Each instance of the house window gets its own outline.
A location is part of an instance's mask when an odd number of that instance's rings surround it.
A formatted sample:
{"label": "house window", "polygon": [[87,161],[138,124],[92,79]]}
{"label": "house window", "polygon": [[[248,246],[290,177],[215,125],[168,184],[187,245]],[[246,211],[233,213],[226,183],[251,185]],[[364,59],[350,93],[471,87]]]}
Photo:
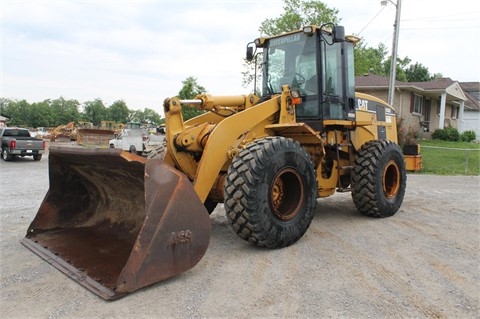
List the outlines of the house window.
{"label": "house window", "polygon": [[415,94],[414,93],[413,102],[413,113],[422,114],[423,96],[422,96]]}

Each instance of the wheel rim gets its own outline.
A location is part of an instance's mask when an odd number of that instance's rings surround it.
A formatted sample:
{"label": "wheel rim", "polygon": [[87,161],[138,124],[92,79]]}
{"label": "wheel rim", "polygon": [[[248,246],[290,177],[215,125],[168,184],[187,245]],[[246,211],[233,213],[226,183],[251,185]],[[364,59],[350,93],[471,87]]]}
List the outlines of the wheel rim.
{"label": "wheel rim", "polygon": [[278,172],[273,179],[270,189],[270,203],[275,217],[282,221],[288,221],[293,219],[300,211],[301,205],[304,199],[304,190],[301,175],[295,170],[291,168],[285,168]]}
{"label": "wheel rim", "polygon": [[400,188],[401,180],[400,169],[395,161],[391,160],[387,164],[384,171],[383,178],[383,191],[386,197],[390,199],[396,196]]}

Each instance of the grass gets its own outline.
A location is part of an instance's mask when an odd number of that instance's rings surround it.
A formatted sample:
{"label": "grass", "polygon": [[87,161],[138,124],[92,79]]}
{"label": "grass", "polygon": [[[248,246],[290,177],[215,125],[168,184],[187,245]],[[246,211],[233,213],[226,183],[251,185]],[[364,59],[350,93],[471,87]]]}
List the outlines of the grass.
{"label": "grass", "polygon": [[476,143],[458,142],[452,142],[436,140],[425,140],[420,143],[421,146],[422,162],[423,167],[421,173],[440,175],[480,175],[480,144]]}

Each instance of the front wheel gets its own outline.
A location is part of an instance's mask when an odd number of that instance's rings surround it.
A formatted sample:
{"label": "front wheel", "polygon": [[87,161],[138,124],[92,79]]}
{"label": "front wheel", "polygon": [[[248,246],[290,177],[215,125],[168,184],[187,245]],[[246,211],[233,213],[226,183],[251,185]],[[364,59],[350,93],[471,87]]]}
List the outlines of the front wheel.
{"label": "front wheel", "polygon": [[298,142],[282,137],[268,137],[253,142],[240,152],[238,156],[233,160],[227,175],[224,192],[224,204],[226,213],[232,228],[241,238],[258,246],[270,248],[281,248],[293,244],[305,234],[312,220],[316,208],[317,188],[317,182],[314,167],[309,155]]}
{"label": "front wheel", "polygon": [[133,145],[131,145],[129,149],[129,152],[133,154],[134,154],[138,153],[136,151],[136,147]]}
{"label": "front wheel", "polygon": [[371,141],[362,146],[356,157],[352,177],[352,197],[355,205],[360,212],[364,215],[374,217],[388,217],[394,215],[399,208],[404,198],[406,187],[406,173],[405,164],[402,152],[399,146],[394,142],[381,140],[383,141]]}

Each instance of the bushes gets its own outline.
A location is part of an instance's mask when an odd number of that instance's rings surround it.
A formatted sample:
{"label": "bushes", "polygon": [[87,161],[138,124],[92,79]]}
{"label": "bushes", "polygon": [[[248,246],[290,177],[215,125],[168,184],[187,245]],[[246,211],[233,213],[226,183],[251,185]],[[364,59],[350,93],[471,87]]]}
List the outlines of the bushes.
{"label": "bushes", "polygon": [[469,142],[475,141],[476,139],[476,135],[475,131],[471,130],[467,130],[469,131],[464,131],[461,136],[462,141]]}
{"label": "bushes", "polygon": [[449,128],[440,129],[436,129],[432,134],[432,139],[435,139],[447,141],[461,141],[470,142],[475,140],[476,138],[476,133],[472,130],[466,131],[461,134],[460,134],[456,128],[452,127],[447,127]]}
{"label": "bushes", "polygon": [[457,129],[452,127],[447,127],[449,128],[440,129],[436,129],[432,134],[432,139],[437,139],[447,141],[460,141],[460,134]]}
{"label": "bushes", "polygon": [[414,130],[411,126],[408,126],[408,128],[404,126],[404,119],[400,117],[397,121],[397,135],[398,143],[402,148],[409,145],[417,145],[418,143],[419,135],[418,131]]}

